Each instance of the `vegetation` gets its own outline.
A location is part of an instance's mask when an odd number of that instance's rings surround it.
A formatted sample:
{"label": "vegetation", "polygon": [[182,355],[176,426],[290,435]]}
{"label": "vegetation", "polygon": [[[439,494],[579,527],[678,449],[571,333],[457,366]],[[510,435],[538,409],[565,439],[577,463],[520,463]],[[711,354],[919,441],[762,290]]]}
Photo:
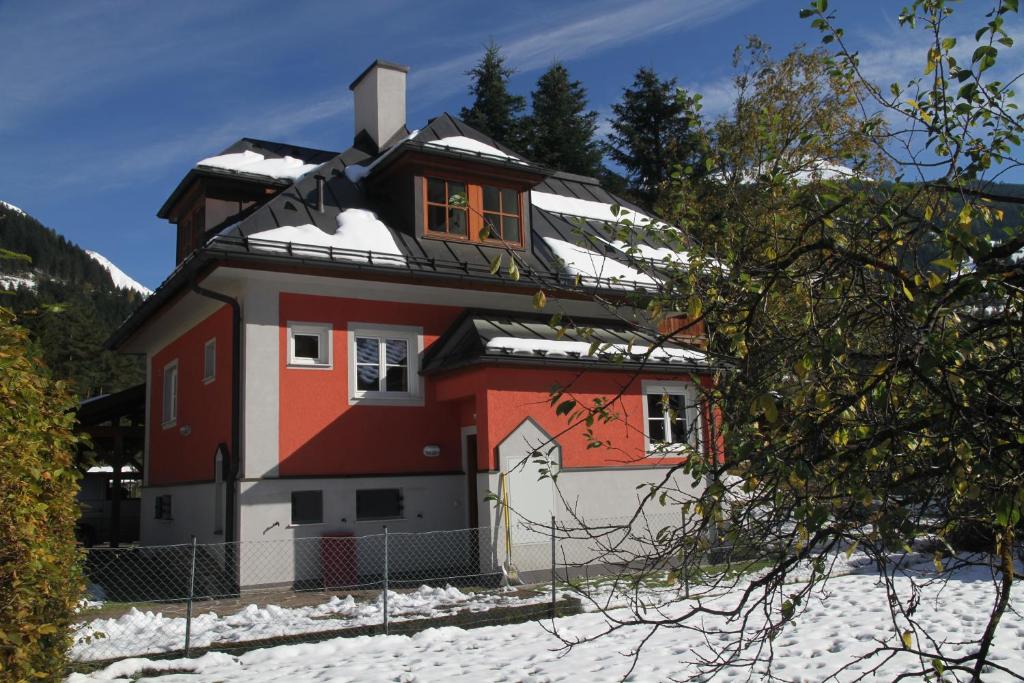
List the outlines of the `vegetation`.
{"label": "vegetation", "polygon": [[612,131],[608,137],[607,152],[612,161],[625,170],[631,195],[643,206],[650,209],[657,205],[661,186],[669,179],[674,169],[682,167],[691,175],[703,170],[704,140],[700,133],[700,98],[678,88],[675,79],[661,80],[653,70],[643,67],[637,71],[633,84],[624,91],[621,101],[613,105]]}
{"label": "vegetation", "polygon": [[0,460],[0,607],[0,678],[11,681],[58,680],[63,674],[66,654],[71,644],[70,623],[83,589],[73,527],[79,514],[76,499],[78,475],[71,458],[77,438],[72,433],[73,414],[68,411],[76,404],[64,382],[51,380],[38,355],[33,352],[26,330],[18,325],[10,311],[0,308],[0,444],[4,455]]}
{"label": "vegetation", "polygon": [[[863,552],[877,565],[888,589],[893,629],[866,658],[879,664],[902,653],[907,677],[982,679],[988,672],[1008,673],[993,650],[994,635],[1019,575],[1024,494],[1024,236],[1018,193],[994,182],[1005,170],[1019,168],[1022,127],[1012,85],[1020,75],[1003,70],[999,55],[1015,43],[1006,26],[1018,10],[1016,0],[994,0],[965,44],[946,30],[955,4],[944,0],[917,0],[898,16],[903,29],[927,34],[919,78],[903,84],[875,84],[863,75],[857,55],[825,1],[816,0],[802,13],[823,36],[823,50],[798,51],[778,61],[756,39],[737,55],[737,103],[728,117],[686,129],[689,155],[675,161],[674,172],[656,183],[654,172],[630,168],[630,180],[682,227],[686,233],[622,223],[608,225],[608,239],[635,240],[637,233],[689,256],[655,263],[631,254],[631,266],[663,278],[659,292],[635,299],[653,323],[678,312],[707,325],[710,349],[732,366],[703,397],[721,418],[726,463],[694,453],[669,477],[647,489],[645,500],[682,510],[682,526],[665,528],[643,556],[622,550],[619,561],[657,573],[671,566],[676,576],[692,576],[712,548],[739,548],[745,561],[766,566],[753,580],[724,573],[689,596],[732,595],[732,604],[714,608],[735,620],[735,635],[706,666],[705,674],[771,657],[771,642],[798,617],[809,596],[829,579],[837,552]],[[966,565],[982,566],[992,575],[991,608],[975,642],[964,650],[940,641],[915,616],[921,581],[944,581]],[[698,603],[681,618],[653,614],[637,595],[632,616],[611,627],[694,628],[706,608]],[[573,429],[620,418],[607,398],[588,406],[559,402]],[[931,559],[935,573],[897,578],[909,555]],[[631,91],[664,91],[666,84],[645,73]],[[798,570],[810,570],[809,582],[787,580]],[[600,543],[612,532],[589,530]]]}
{"label": "vegetation", "polygon": [[[27,328],[45,363],[54,377],[68,381],[70,389],[83,398],[119,390],[144,381],[144,373],[140,359],[103,350],[103,342],[142,300],[137,292],[116,288],[106,270],[81,249],[28,215],[0,205],[0,248],[22,254],[29,258],[0,261],[0,269],[5,274],[29,277],[34,281],[34,287],[22,286],[8,293],[2,302],[18,315],[22,325]],[[40,315],[43,310],[60,313]]]}
{"label": "vegetation", "polygon": [[569,71],[560,63],[556,63],[538,79],[537,88],[533,91],[531,113],[526,122],[527,156],[533,161],[557,170],[589,176],[595,176],[601,174],[603,151],[600,144],[595,138],[598,112],[587,111],[587,97],[586,90],[579,81],[570,80]]}
{"label": "vegetation", "polygon": [[523,149],[523,123],[521,114],[525,107],[525,97],[509,93],[508,80],[515,71],[506,66],[499,46],[492,41],[487,47],[479,63],[467,73],[472,79],[468,90],[474,99],[472,106],[462,108],[460,118],[468,124],[502,144],[516,150]]}

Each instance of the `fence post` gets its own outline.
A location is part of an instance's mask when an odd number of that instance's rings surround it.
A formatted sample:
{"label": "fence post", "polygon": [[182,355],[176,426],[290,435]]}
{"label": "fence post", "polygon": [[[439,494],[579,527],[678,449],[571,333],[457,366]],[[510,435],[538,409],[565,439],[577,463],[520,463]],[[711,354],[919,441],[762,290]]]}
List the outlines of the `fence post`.
{"label": "fence post", "polygon": [[556,540],[555,517],[552,513],[551,520],[551,618],[554,619],[556,615]]}
{"label": "fence post", "polygon": [[187,607],[186,621],[185,640],[184,648],[186,657],[188,657],[190,652],[191,623],[194,592],[197,543],[196,535],[192,535],[191,562]]}
{"label": "fence post", "polygon": [[388,528],[385,524],[384,529],[384,555],[383,592],[383,626],[385,635],[389,634],[388,596],[389,572],[389,559],[388,555],[389,549],[389,537]]}

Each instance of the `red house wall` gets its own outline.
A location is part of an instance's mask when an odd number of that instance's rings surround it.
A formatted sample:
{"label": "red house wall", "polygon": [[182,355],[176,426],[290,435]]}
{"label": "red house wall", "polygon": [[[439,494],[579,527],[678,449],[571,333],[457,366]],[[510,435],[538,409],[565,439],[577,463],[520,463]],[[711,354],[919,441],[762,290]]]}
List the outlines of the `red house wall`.
{"label": "red house wall", "polygon": [[[461,470],[460,421],[466,417],[466,408],[455,402],[440,402],[435,394],[435,383],[426,379],[424,407],[348,405],[348,322],[421,326],[426,349],[451,325],[463,309],[455,307],[375,301],[282,293],[280,297],[280,358],[279,472],[282,476],[448,472]],[[289,367],[287,361],[287,321],[331,323],[332,327],[332,367],[326,370]],[[422,452],[425,444],[440,445],[441,456],[427,459]]]}
{"label": "red house wall", "polygon": [[[162,485],[187,482],[212,481],[214,477],[214,455],[218,444],[229,442],[231,423],[231,311],[225,305],[150,357],[150,399],[148,480],[150,485]],[[178,407],[176,425],[165,429],[161,423],[164,366],[178,359]],[[205,385],[202,380],[204,345],[210,338],[216,338],[216,365],[215,380]],[[181,428],[187,425],[191,431],[187,436],[181,433]]]}
{"label": "red house wall", "polygon": [[[496,447],[527,417],[531,417],[548,433],[557,438],[562,447],[563,468],[654,466],[678,463],[679,459],[646,457],[644,450],[642,381],[688,381],[686,376],[649,374],[638,377],[631,372],[590,370],[582,373],[557,369],[490,367],[469,370],[440,379],[438,393],[451,396],[473,394],[484,397],[477,400],[478,465],[481,470],[497,470]],[[595,397],[609,400],[622,393],[612,410],[619,418],[607,423],[596,422],[592,428],[595,438],[610,442],[610,448],[589,449],[583,424],[566,431],[570,424],[565,415],[556,415],[554,407],[550,405],[550,388],[556,384],[568,388],[565,398],[572,398],[582,405],[592,405]],[[702,426],[704,444],[712,443],[710,423],[705,414]],[[712,453],[721,454],[721,443],[715,443]],[[713,432],[717,441],[722,430],[715,428]],[[704,385],[711,381],[710,377],[700,377]],[[721,425],[716,417],[716,428]],[[480,410],[481,402],[487,407]]]}

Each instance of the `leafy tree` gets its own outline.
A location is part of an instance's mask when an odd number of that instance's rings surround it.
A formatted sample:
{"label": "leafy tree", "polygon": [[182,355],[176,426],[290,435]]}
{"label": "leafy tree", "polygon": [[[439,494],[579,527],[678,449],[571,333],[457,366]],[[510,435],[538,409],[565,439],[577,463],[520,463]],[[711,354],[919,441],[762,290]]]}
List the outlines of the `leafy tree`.
{"label": "leafy tree", "polygon": [[700,131],[700,97],[678,88],[675,79],[661,80],[653,70],[643,66],[636,74],[633,84],[624,91],[621,101],[612,106],[613,116],[607,151],[611,159],[625,170],[632,194],[647,208],[655,207],[664,184],[677,171],[699,172],[703,164],[704,146]]}
{"label": "leafy tree", "polygon": [[556,63],[538,79],[537,87],[532,94],[532,111],[526,122],[527,155],[534,161],[556,169],[588,176],[595,176],[601,172],[602,147],[594,138],[597,127],[597,112],[587,110],[587,93],[581,82],[570,80],[568,69],[560,63]]}
{"label": "leafy tree", "polygon": [[468,124],[502,144],[514,149],[522,149],[523,131],[522,113],[525,108],[525,98],[509,93],[508,80],[515,71],[506,65],[498,44],[492,41],[485,47],[485,53],[477,65],[467,73],[472,79],[468,90],[474,99],[472,106],[462,108],[460,118]]}
{"label": "leafy tree", "polygon": [[[751,43],[738,106],[731,116],[703,131],[710,145],[707,178],[679,175],[670,181],[671,198],[704,196],[698,205],[673,207],[684,229],[702,238],[690,241],[677,231],[622,224],[608,225],[609,240],[647,237],[688,255],[654,263],[633,252],[630,264],[664,280],[658,292],[633,299],[654,324],[675,311],[706,324],[711,352],[730,363],[703,397],[721,417],[725,462],[696,453],[675,468],[680,484],[667,475],[646,490],[644,500],[681,509],[683,523],[659,530],[639,548],[613,543],[611,527],[575,529],[633,572],[629,585],[667,575],[690,605],[677,615],[651,609],[642,593],[632,592],[631,618],[617,618],[610,627],[698,628],[703,615],[729,619],[731,631],[720,633],[716,656],[695,663],[705,676],[732,666],[771,665],[772,641],[793,623],[831,575],[842,553],[863,553],[880,570],[894,627],[863,658],[862,671],[885,665],[892,676],[981,680],[989,671],[1020,676],[1002,666],[992,644],[1024,559],[1019,536],[1024,514],[1024,242],[1019,199],[1000,192],[991,179],[1020,164],[1024,123],[1009,85],[1021,76],[996,77],[999,53],[1014,42],[1006,26],[1018,9],[1015,0],[995,0],[968,47],[945,31],[953,5],[943,0],[917,0],[898,17],[902,27],[928,33],[919,80],[880,87],[863,76],[858,57],[823,0],[815,0],[804,13],[832,49],[771,60],[761,44]],[[916,616],[922,588],[972,566],[992,580],[986,619],[970,643],[946,643]],[[570,406],[568,430],[620,418],[607,396],[591,406]],[[931,572],[906,572],[907,565],[923,558],[934,564]],[[753,566],[761,569],[755,577],[739,575]],[[817,105],[812,121],[802,110]],[[850,171],[831,172],[841,161]]]}
{"label": "leafy tree", "polygon": [[0,308],[0,423],[0,443],[4,455],[0,460],[0,669],[0,677],[9,681],[57,680],[62,677],[71,640],[70,625],[83,588],[74,528],[79,512],[76,500],[78,474],[71,459],[77,439],[72,431],[74,401],[63,382],[51,380],[31,346],[26,331],[17,325],[10,311]]}

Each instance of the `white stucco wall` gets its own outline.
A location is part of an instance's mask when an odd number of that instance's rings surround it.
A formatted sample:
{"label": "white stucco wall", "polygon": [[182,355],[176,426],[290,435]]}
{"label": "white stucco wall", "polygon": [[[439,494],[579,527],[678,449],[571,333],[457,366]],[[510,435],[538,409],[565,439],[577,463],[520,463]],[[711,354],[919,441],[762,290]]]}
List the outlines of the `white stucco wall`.
{"label": "white stucco wall", "polygon": [[[428,475],[430,476],[268,479],[241,482],[241,582],[244,587],[290,583],[304,580],[315,581],[322,571],[320,536],[336,532],[348,532],[357,537],[374,537],[357,543],[355,550],[358,576],[370,580],[382,570],[383,546],[381,536],[385,524],[392,535],[390,547],[391,571],[396,573],[418,566],[428,567],[452,561],[452,554],[465,544],[466,534],[438,534],[429,545],[423,538],[404,539],[401,534],[442,530],[462,530],[465,524],[466,475]],[[360,489],[382,489],[400,488],[403,496],[403,517],[398,519],[360,521],[356,519],[356,491]],[[291,525],[291,497],[292,491],[323,491],[323,522],[319,524]]]}
{"label": "white stucco wall", "polygon": [[[165,545],[187,543],[191,543],[191,536],[195,535],[199,543],[219,543],[224,541],[223,535],[214,533],[214,509],[215,499],[213,483],[202,483],[185,485],[144,487],[141,494],[140,532],[140,542],[144,545]],[[167,494],[172,496],[172,520],[154,519],[155,503],[156,496]]]}

